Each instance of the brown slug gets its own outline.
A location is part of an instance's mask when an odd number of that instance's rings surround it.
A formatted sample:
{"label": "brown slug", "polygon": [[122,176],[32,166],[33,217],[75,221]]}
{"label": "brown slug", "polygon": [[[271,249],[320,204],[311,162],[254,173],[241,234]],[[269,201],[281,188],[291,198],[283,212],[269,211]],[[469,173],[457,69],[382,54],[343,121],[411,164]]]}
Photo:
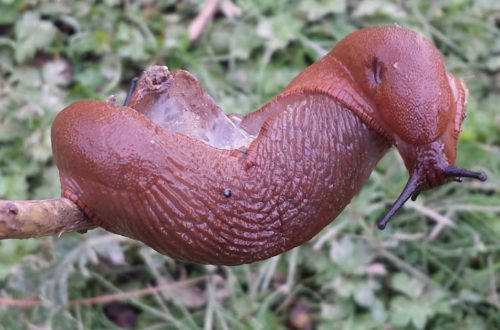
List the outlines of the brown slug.
{"label": "brown slug", "polygon": [[398,149],[411,176],[401,195],[377,225],[382,228],[401,205],[422,191],[465,176],[485,181],[485,174],[454,167],[457,140],[465,113],[467,90],[463,82],[446,71],[438,50],[418,33],[394,24],[361,29],[345,37],[325,56],[300,73],[280,94],[256,111],[245,116],[226,116],[192,76],[184,71],[169,72],[165,67],[153,67],[144,74],[124,106],[96,100],[82,100],[71,105],[58,114],[52,126],[52,142],[55,161],[59,169],[63,195],[76,203],[95,224],[115,233],[136,239],[173,258],[201,263],[232,265],[254,262],[282,253],[309,240],[340,213],[366,181],[377,163],[393,144]]}

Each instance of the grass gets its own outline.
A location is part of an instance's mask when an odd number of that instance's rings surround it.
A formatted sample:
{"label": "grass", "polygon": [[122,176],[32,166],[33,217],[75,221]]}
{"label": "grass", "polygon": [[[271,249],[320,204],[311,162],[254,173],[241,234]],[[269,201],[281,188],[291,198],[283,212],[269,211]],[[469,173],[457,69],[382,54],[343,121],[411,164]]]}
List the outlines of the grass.
{"label": "grass", "polygon": [[[66,105],[80,98],[105,98],[112,93],[123,99],[131,79],[153,62],[192,71],[226,111],[244,113],[255,109],[282,89],[299,71],[320,57],[342,37],[361,26],[383,23],[397,23],[425,33],[441,50],[449,70],[465,79],[470,91],[467,117],[462,130],[457,165],[488,172],[487,183],[464,182],[460,185],[448,185],[422,194],[418,201],[401,210],[388,229],[379,232],[373,224],[404,186],[407,175],[401,160],[392,152],[383,159],[367,184],[341,216],[307,244],[269,260],[237,267],[216,267],[177,262],[138,243],[96,230],[83,235],[70,234],[57,238],[0,242],[0,329],[48,328],[59,329],[105,329],[123,326],[140,329],[279,329],[283,328],[354,329],[500,329],[500,198],[498,192],[500,174],[500,6],[492,1],[455,0],[394,2],[379,0],[352,1],[338,0],[267,1],[257,0],[235,1],[242,13],[232,18],[219,12],[197,44],[190,46],[186,27],[196,15],[203,1],[34,1],[0,0],[0,197],[5,199],[44,198],[59,196],[58,176],[51,159],[50,124],[55,115]],[[118,302],[103,299],[117,293]],[[142,289],[155,287],[142,295]]]}

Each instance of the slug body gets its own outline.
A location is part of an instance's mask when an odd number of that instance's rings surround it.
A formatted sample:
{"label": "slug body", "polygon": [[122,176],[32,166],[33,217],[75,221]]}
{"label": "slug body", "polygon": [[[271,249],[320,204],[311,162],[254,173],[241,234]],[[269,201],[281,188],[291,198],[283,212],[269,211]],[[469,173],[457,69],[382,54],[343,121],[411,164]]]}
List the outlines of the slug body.
{"label": "slug body", "polygon": [[[467,90],[463,83],[446,71],[436,49],[418,34],[397,26],[378,26],[360,30],[341,40],[331,52],[297,76],[284,91],[257,111],[242,117],[225,115],[191,75],[183,71],[169,72],[164,68],[155,67],[158,73],[142,77],[127,106],[92,100],[78,101],[65,109],[55,118],[52,131],[54,157],[60,172],[63,195],[74,201],[96,225],[115,233],[136,239],[173,258],[201,263],[233,265],[252,262],[274,256],[309,240],[340,213],[366,181],[378,161],[393,144],[398,148],[409,170],[411,186],[403,197],[404,201],[419,192],[463,175],[447,173],[455,158],[457,137],[463,117]],[[397,209],[397,201],[389,213]]]}

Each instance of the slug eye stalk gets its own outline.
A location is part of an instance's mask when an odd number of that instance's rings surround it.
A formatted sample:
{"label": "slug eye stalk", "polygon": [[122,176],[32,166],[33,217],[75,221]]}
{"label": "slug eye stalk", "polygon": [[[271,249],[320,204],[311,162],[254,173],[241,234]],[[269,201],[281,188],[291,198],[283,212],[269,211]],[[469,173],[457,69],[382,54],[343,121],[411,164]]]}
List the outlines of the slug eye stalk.
{"label": "slug eye stalk", "polygon": [[419,181],[417,172],[410,176],[410,177],[401,194],[392,205],[385,215],[379,220],[378,219],[377,225],[379,229],[383,230],[396,212],[400,209],[409,198],[419,193]]}
{"label": "slug eye stalk", "polygon": [[461,182],[461,178],[465,178],[466,177],[476,179],[483,182],[487,180],[487,175],[483,172],[477,172],[453,166],[454,165],[450,165],[444,169],[444,176],[448,178],[452,178],[454,180],[458,182]]}
{"label": "slug eye stalk", "polygon": [[138,77],[134,77],[131,81],[131,83],[128,91],[123,105],[126,106],[128,106],[131,97],[136,88],[137,83],[139,78]]}
{"label": "slug eye stalk", "polygon": [[[410,177],[402,192],[382,218],[377,221],[377,225],[380,230],[384,229],[393,216],[406,202],[410,197],[414,202],[421,190],[422,184],[417,170]],[[444,169],[443,173],[444,177],[460,183],[464,177],[476,179],[483,182],[487,180],[487,175],[483,172],[476,172],[450,165]]]}

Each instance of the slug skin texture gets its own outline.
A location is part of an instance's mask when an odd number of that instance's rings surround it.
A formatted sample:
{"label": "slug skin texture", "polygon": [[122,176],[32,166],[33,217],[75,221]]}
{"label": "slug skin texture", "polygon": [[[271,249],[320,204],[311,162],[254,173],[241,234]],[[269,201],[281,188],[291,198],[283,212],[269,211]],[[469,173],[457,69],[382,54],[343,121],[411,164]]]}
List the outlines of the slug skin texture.
{"label": "slug skin texture", "polygon": [[398,148],[410,173],[411,183],[389,212],[382,228],[405,200],[419,192],[465,175],[450,170],[455,160],[457,138],[464,115],[467,91],[462,81],[447,72],[435,47],[418,33],[395,25],[363,28],[345,37],[326,55],[299,74],[282,92],[259,109],[245,116],[226,116],[193,76],[184,71],[168,71],[167,67],[153,66],[145,72],[126,106],[95,100],[84,100],[73,103],[58,114],[51,128],[54,158],[60,173],[62,194],[76,203],[95,224],[109,231],[141,241],[158,251],[176,259],[200,263],[234,265],[253,262],[274,256],[308,241],[337,216],[361,188],[380,159],[393,144]]}

